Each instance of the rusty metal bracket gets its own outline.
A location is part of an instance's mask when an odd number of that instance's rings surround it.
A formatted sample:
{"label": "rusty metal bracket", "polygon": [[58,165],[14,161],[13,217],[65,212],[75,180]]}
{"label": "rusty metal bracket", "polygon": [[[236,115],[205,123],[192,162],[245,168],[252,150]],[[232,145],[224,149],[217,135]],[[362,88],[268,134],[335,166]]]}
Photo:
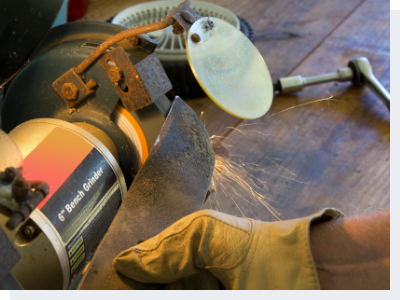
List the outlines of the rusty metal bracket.
{"label": "rusty metal bracket", "polygon": [[116,90],[123,104],[128,111],[133,111],[144,107],[154,102],[167,92],[172,89],[172,85],[169,80],[160,62],[155,54],[151,54],[135,65],[132,64],[127,55],[121,46],[119,46],[103,55],[99,60],[100,64],[107,73],[109,78],[113,83]]}
{"label": "rusty metal bracket", "polygon": [[82,80],[81,75],[79,75],[75,72],[75,68],[73,67],[52,83],[52,86],[55,90],[61,97],[69,107],[73,107],[83,100],[94,91],[93,89],[97,84],[94,80],[90,80],[87,84]]}
{"label": "rusty metal bracket", "polygon": [[[142,34],[162,29],[172,25],[174,34],[181,34],[189,30],[192,24],[201,17],[189,7],[191,0],[186,0],[175,8],[165,19],[158,22],[133,28],[119,33],[103,42],[99,47],[75,68],[74,67],[53,82],[52,86],[67,104],[69,107],[73,107],[94,91],[91,89],[98,84],[93,79],[86,84],[84,83],[80,76],[88,67],[108,49],[113,45],[124,39],[131,38],[130,43],[136,47],[139,41],[133,37]],[[139,91],[139,96],[135,100],[131,97],[126,97],[127,91],[132,95],[131,87],[138,87],[139,85],[127,85],[128,91],[124,89],[118,89],[118,83],[115,86],[126,108],[130,111],[143,107],[151,103],[150,100],[154,101],[159,98],[159,91],[171,86],[167,91],[173,88],[155,55],[151,55],[147,58],[153,70],[145,63],[136,65],[136,71],[142,70],[141,75],[143,76],[142,85],[146,86],[146,90],[149,97],[142,98],[144,94],[143,89]],[[139,78],[128,64],[124,66],[119,66],[119,69],[114,69],[110,74],[111,80],[115,80],[114,75],[119,76],[120,70],[124,73],[123,67],[127,73],[125,74],[126,81],[130,81],[130,72],[136,76],[132,78]],[[157,80],[155,83],[149,74],[157,74]],[[162,84],[160,88],[156,88],[158,84]],[[150,80],[144,80],[146,76]],[[103,56],[109,55],[110,51]],[[126,61],[125,57],[120,59]],[[105,70],[109,71],[106,65]]]}
{"label": "rusty metal bracket", "polygon": [[190,0],[186,0],[179,5],[168,15],[167,14],[167,18],[172,18],[176,21],[173,25],[174,30],[173,31],[176,35],[181,34],[185,31],[189,31],[191,25],[199,19],[201,18],[194,10],[190,8],[191,1]]}

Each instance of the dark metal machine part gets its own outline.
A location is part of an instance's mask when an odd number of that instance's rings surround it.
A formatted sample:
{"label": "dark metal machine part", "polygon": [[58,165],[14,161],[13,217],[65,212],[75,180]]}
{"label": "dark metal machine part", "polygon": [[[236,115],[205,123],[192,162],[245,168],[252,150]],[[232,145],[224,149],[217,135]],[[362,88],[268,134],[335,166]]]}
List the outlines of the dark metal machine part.
{"label": "dark metal machine part", "polygon": [[174,222],[187,215],[200,209],[205,198],[213,172],[214,164],[214,153],[207,132],[198,116],[184,101],[177,97],[174,102],[156,143],[134,181],[108,231],[102,241],[91,263],[90,267],[80,285],[78,289],[156,289],[162,286],[147,284],[134,281],[117,272],[112,266],[112,261],[120,252],[133,246],[159,233]]}
{"label": "dark metal machine part", "polygon": [[[97,83],[92,79],[86,83],[84,78],[82,78],[83,72],[102,56],[110,56],[106,58],[108,63],[115,63],[107,70],[111,80],[118,88],[118,82],[122,75],[129,70],[134,77],[139,80],[139,84],[133,84],[129,80],[126,84],[127,89],[116,89],[123,103],[130,103],[126,100],[137,101],[143,94],[149,98],[140,102],[138,108],[143,107],[158,94],[164,94],[169,91],[172,87],[168,79],[157,58],[149,63],[149,67],[142,65],[140,73],[140,67],[134,68],[129,64],[126,55],[122,55],[115,50],[109,51],[110,48],[119,42],[127,39],[134,48],[140,44],[138,35],[160,30],[172,25],[174,34],[181,34],[188,30],[190,26],[200,17],[189,7],[191,0],[186,0],[180,4],[163,20],[129,29],[112,36],[104,41],[96,50],[91,53],[80,63],[70,69],[55,80],[52,85],[55,90],[66,103],[70,107],[74,107],[92,93],[92,89]],[[132,88],[139,91],[139,97],[132,95]],[[156,68],[155,73],[151,74],[150,69]],[[143,79],[150,83],[150,88]],[[145,89],[140,88],[144,82]],[[117,59],[119,60],[118,65],[115,64]],[[151,63],[156,61],[158,65]],[[151,77],[150,82],[147,77]]]}
{"label": "dark metal machine part", "polygon": [[176,34],[181,34],[186,31],[187,32],[188,32],[192,24],[196,22],[197,20],[201,18],[195,11],[190,8],[191,1],[189,0],[185,0],[185,1],[181,3],[169,14],[168,14],[167,18],[172,17],[177,22],[172,26],[174,27],[173,32]]}
{"label": "dark metal machine part", "polygon": [[15,265],[21,258],[22,257],[14,245],[0,227],[0,283],[4,280]]}
{"label": "dark metal machine part", "polygon": [[14,230],[20,223],[28,218],[30,214],[37,206],[49,193],[49,186],[47,182],[43,181],[27,181],[22,174],[21,169],[15,169],[14,167],[10,167],[1,172],[0,173],[0,191],[5,186],[10,185],[14,200],[17,205],[15,209],[11,209],[0,204],[0,212],[11,217],[6,224],[6,227],[11,230]]}
{"label": "dark metal machine part", "polygon": [[1,0],[0,17],[0,86],[12,78],[27,61],[31,55],[45,37],[58,15],[60,11],[64,1],[60,0],[45,1],[41,0]]}
{"label": "dark metal machine part", "polygon": [[[13,209],[3,205],[4,203],[0,203],[0,213],[10,217],[6,224],[7,229],[13,230],[23,221],[28,220],[29,215],[49,192],[49,185],[43,181],[29,181],[25,180],[21,173],[21,170],[11,167],[0,173],[0,193],[4,186],[11,186],[11,190],[14,197],[13,202],[18,205],[13,205]],[[4,231],[0,227],[0,289],[22,289],[21,285],[10,272],[16,264],[21,259],[21,255]],[[30,239],[34,233],[34,228],[33,227],[29,237]],[[29,225],[25,227],[29,229]]]}
{"label": "dark metal machine part", "polygon": [[[86,122],[95,126],[104,131],[113,141],[117,148],[120,159],[120,165],[128,185],[133,181],[134,175],[131,169],[133,165],[132,158],[128,142],[123,132],[110,120],[110,116],[119,100],[119,96],[115,89],[106,72],[98,60],[84,72],[84,80],[94,79],[98,84],[93,93],[73,109],[69,109],[51,85],[55,78],[59,77],[73,66],[78,64],[84,59],[100,44],[106,39],[123,30],[121,27],[105,23],[95,22],[77,22],[59,26],[51,30],[39,49],[33,54],[31,63],[26,66],[11,83],[5,95],[1,121],[3,130],[9,132],[18,125],[28,120],[36,118],[55,118],[71,122]],[[126,51],[131,63],[136,64],[152,54],[146,49],[152,49],[156,47],[149,47],[149,43],[156,43],[145,36],[140,37],[145,40],[142,44],[148,48],[139,46],[133,47],[125,40],[118,43],[115,47],[120,46]]]}

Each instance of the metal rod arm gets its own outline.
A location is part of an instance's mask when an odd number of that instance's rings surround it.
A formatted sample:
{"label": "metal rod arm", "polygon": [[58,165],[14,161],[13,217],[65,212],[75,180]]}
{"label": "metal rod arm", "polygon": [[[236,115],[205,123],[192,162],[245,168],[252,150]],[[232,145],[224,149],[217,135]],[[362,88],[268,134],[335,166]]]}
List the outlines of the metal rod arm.
{"label": "metal rod arm", "polygon": [[155,31],[163,29],[173,24],[176,21],[170,17],[155,23],[150,24],[137,27],[123,31],[111,37],[105,41],[92,53],[83,61],[78,65],[75,69],[76,74],[82,74],[100,55],[110,47],[115,44],[126,38],[137,35]]}

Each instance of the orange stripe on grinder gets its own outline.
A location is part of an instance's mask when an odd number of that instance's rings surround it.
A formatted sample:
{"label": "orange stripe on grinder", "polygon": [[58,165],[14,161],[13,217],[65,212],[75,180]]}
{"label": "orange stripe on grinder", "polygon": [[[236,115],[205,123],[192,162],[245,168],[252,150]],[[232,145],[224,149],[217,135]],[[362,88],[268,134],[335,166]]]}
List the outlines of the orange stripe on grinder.
{"label": "orange stripe on grinder", "polygon": [[67,130],[60,128],[54,128],[49,134],[24,160],[23,170],[26,180],[44,180],[49,183],[50,189],[48,196],[37,206],[40,210],[51,197],[73,172],[91,151],[93,146],[77,135]]}
{"label": "orange stripe on grinder", "polygon": [[148,146],[146,138],[140,126],[137,122],[133,117],[126,109],[119,105],[118,104],[115,108],[118,112],[122,114],[129,122],[135,130],[139,138],[141,144],[142,156],[141,166],[143,166],[144,162],[145,162],[148,156],[149,151],[148,150]]}

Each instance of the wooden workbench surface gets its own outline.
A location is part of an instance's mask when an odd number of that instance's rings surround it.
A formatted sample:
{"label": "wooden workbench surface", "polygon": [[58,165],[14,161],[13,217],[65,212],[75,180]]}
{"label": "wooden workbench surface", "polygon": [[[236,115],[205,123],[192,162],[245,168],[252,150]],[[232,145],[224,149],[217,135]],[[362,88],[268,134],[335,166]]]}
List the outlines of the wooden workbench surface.
{"label": "wooden workbench surface", "polygon": [[[209,134],[227,137],[225,141],[231,152],[233,161],[244,165],[244,171],[264,185],[260,191],[269,205],[278,211],[282,220],[306,215],[328,206],[337,207],[350,214],[367,212],[382,208],[390,208],[389,177],[390,113],[384,104],[366,87],[354,87],[349,83],[330,83],[307,88],[295,95],[276,96],[269,112],[259,120],[247,121],[238,119],[227,114],[207,98],[188,99],[187,103],[199,114],[203,111],[203,118]],[[254,28],[256,45],[267,64],[274,82],[280,77],[298,74],[306,76],[335,71],[357,57],[364,56],[370,60],[376,77],[390,91],[389,63],[390,59],[389,32],[389,0],[342,0],[330,1],[316,0],[298,1],[294,0],[278,1],[246,0],[205,0],[224,6],[248,21]],[[206,204],[204,208],[213,208],[239,216],[243,215],[267,221],[276,219],[259,201],[244,195],[240,189],[227,182],[224,187],[219,187]],[[102,0],[91,3],[84,19],[105,21],[123,9],[142,1],[115,0],[115,1]],[[330,100],[316,101],[333,96]]]}

